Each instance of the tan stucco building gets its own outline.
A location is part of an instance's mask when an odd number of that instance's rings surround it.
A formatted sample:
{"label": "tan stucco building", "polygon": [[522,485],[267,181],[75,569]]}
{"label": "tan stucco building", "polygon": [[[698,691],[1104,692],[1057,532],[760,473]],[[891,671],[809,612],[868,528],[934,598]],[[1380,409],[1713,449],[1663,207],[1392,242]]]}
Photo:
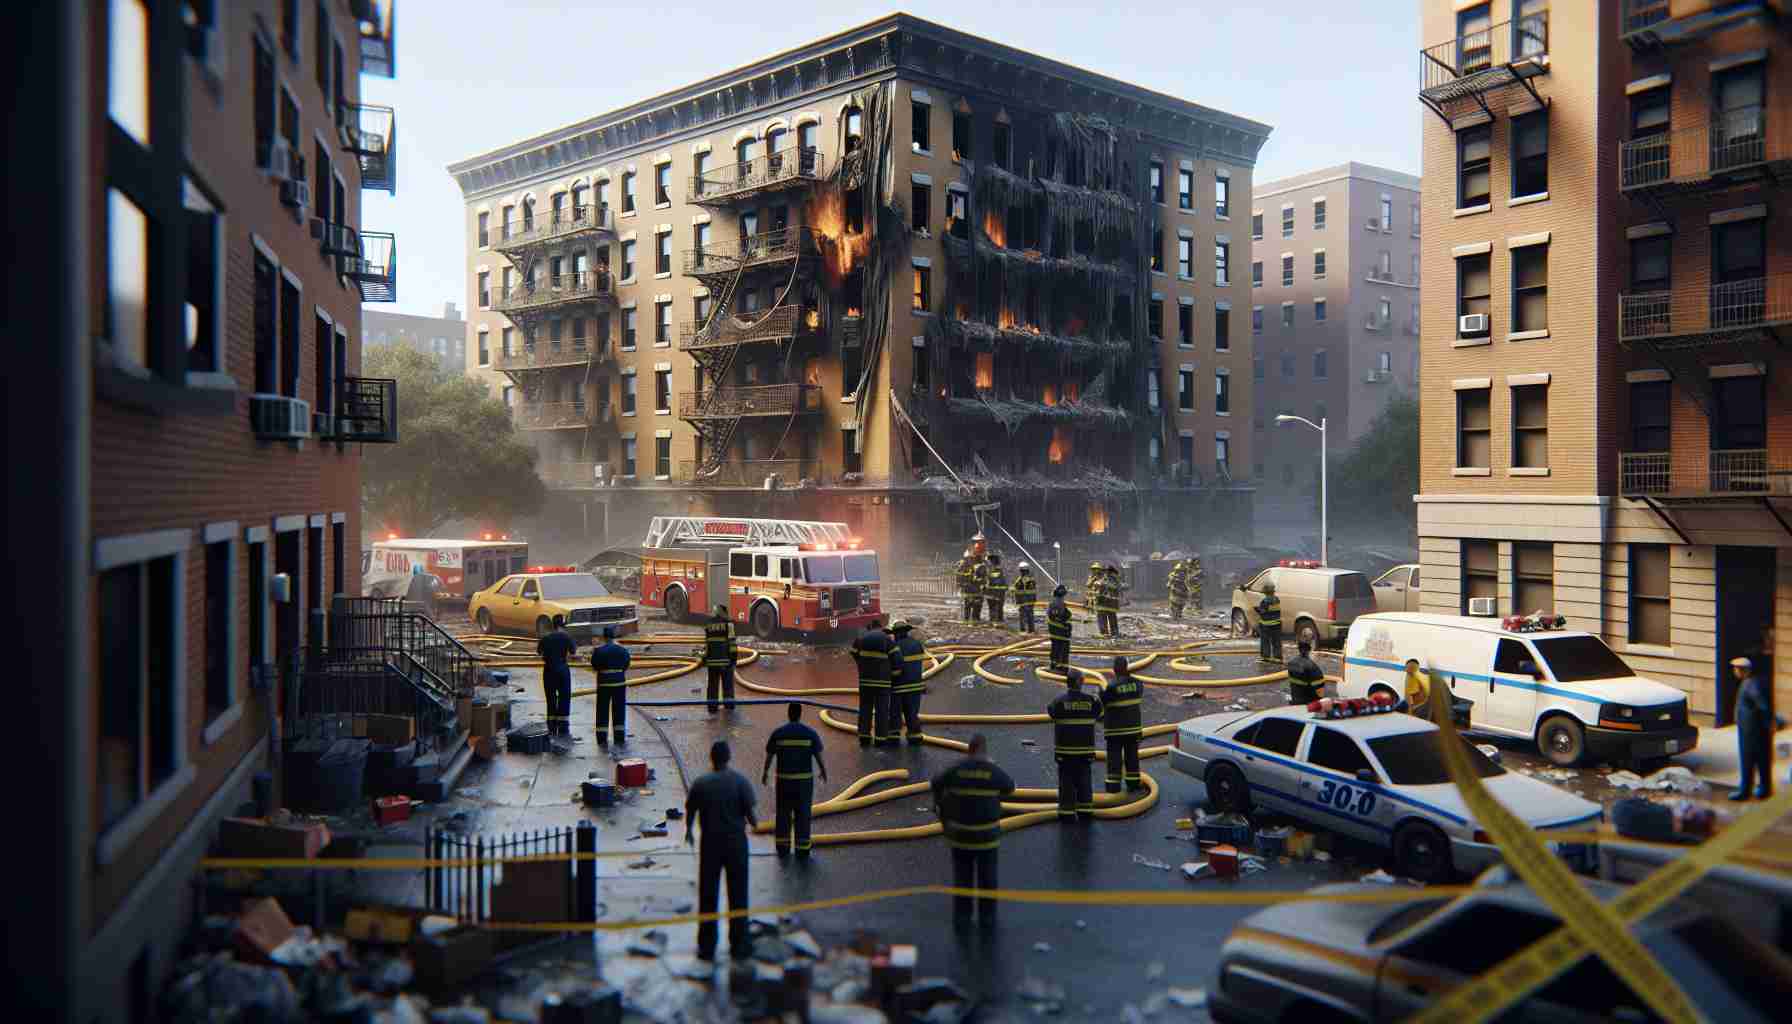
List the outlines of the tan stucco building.
{"label": "tan stucco building", "polygon": [[1554,5],[1518,0],[1479,5],[1423,0],[1423,161],[1422,459],[1418,517],[1426,608],[1456,614],[1475,596],[1495,597],[1500,614],[1550,607],[1604,636],[1637,670],[1685,689],[1694,708],[1727,719],[1733,699],[1724,663],[1763,644],[1763,627],[1778,621],[1775,678],[1783,700],[1792,682],[1792,462],[1776,447],[1792,428],[1782,347],[1792,336],[1792,108],[1781,102],[1792,82],[1784,3],[1618,0]]}
{"label": "tan stucco building", "polygon": [[[469,371],[502,390],[536,443],[553,495],[547,521],[580,550],[637,536],[648,515],[677,511],[846,519],[883,551],[965,535],[971,502],[1000,499],[1009,530],[1037,521],[1047,535],[1077,541],[1164,527],[1186,509],[1248,509],[1251,457],[1246,213],[1254,158],[1268,127],[909,17],[894,15],[720,76],[451,166],[466,197]],[[940,459],[973,486],[961,494]],[[938,455],[902,422],[906,412]]]}

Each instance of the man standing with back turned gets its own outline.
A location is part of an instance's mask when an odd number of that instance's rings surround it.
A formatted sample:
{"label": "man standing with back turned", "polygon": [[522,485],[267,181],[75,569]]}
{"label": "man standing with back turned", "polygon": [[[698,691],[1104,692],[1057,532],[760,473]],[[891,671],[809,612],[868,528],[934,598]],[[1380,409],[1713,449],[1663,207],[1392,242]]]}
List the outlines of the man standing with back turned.
{"label": "man standing with back turned", "polygon": [[1050,651],[1049,656],[1049,666],[1052,671],[1063,673],[1068,669],[1072,634],[1072,616],[1065,599],[1067,588],[1061,583],[1054,588],[1053,599],[1046,612]]}
{"label": "man standing with back turned", "polygon": [[615,640],[616,631],[614,626],[605,626],[603,634],[605,642],[593,651],[591,661],[597,681],[595,725],[597,742],[603,746],[606,741],[606,726],[617,745],[626,743],[627,680],[626,675],[631,659],[630,652]]}
{"label": "man standing with back turned", "polygon": [[[986,739],[980,732],[969,739],[967,756],[934,780],[931,788],[946,840],[951,849],[955,888],[996,889],[1002,797],[1012,794],[1016,787],[1010,776],[986,758]],[[953,896],[954,926],[962,931],[972,920],[973,898],[966,896]],[[994,926],[997,905],[994,899],[976,899],[979,922],[985,929]]]}
{"label": "man standing with back turned", "polygon": [[547,707],[547,722],[550,736],[570,736],[571,675],[569,660],[576,652],[576,642],[564,629],[564,615],[555,615],[552,620],[552,629],[538,641],[538,653],[543,663],[542,675]]}
{"label": "man standing with back turned", "polygon": [[[891,654],[892,722],[900,723],[909,745],[916,746],[924,743],[920,717],[921,701],[925,691],[924,672],[927,655],[923,643],[912,635],[912,625],[905,621],[897,621],[890,627],[895,639]],[[890,732],[894,734],[898,730],[892,725]]]}
{"label": "man standing with back turned", "polygon": [[[711,748],[712,772],[697,779],[690,787],[686,804],[686,845],[693,845],[693,829],[701,824],[702,842],[699,851],[699,914],[717,913],[721,881],[725,874],[730,911],[745,911],[748,906],[748,852],[747,827],[757,827],[754,792],[747,779],[729,768],[732,752],[725,741],[716,741]],[[744,915],[729,919],[730,956],[737,961],[750,957],[752,950],[748,937],[749,919]],[[719,929],[716,921],[704,921],[698,925],[698,959],[714,961]]]}
{"label": "man standing with back turned", "polygon": [[815,769],[819,771],[822,782],[827,780],[820,735],[801,721],[802,705],[793,701],[788,708],[788,721],[770,734],[767,743],[767,760],[761,776],[762,786],[775,762],[777,770],[774,840],[777,856],[781,859],[790,854],[793,832],[797,860],[807,861],[811,854],[811,811],[813,802]]}
{"label": "man standing with back turned", "polygon": [[1048,706],[1048,714],[1054,724],[1054,751],[1057,764],[1059,797],[1058,816],[1060,823],[1075,821],[1086,823],[1092,819],[1095,808],[1091,782],[1091,767],[1095,752],[1095,728],[1103,713],[1101,699],[1082,690],[1082,673],[1072,666],[1067,673],[1067,689]]}
{"label": "man standing with back turned", "polygon": [[858,735],[860,747],[867,747],[873,744],[894,745],[898,742],[890,708],[891,688],[892,645],[888,636],[877,623],[873,621],[853,643],[850,649],[857,665],[859,702]]}
{"label": "man standing with back turned", "polygon": [[718,712],[718,698],[725,698],[728,711],[735,709],[735,669],[738,652],[738,642],[734,625],[729,618],[727,605],[716,605],[713,619],[705,625],[705,663],[708,669],[707,710],[712,715]]}
{"label": "man standing with back turned", "polygon": [[1142,704],[1143,684],[1131,675],[1129,663],[1124,655],[1115,655],[1112,662],[1113,679],[1099,698],[1103,709],[1103,731],[1106,742],[1106,792],[1119,794],[1123,783],[1128,792],[1144,789],[1139,763],[1139,746],[1142,735]]}

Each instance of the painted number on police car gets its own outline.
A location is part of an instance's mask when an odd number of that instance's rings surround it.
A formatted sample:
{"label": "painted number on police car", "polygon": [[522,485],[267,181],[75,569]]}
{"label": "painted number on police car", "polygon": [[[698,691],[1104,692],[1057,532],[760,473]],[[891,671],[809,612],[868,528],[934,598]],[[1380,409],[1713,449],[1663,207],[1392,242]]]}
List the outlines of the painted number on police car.
{"label": "painted number on police car", "polygon": [[1327,780],[1322,783],[1323,787],[1318,798],[1321,804],[1340,811],[1363,815],[1371,813],[1375,805],[1376,797],[1372,791],[1365,789],[1359,790],[1347,785],[1343,785]]}

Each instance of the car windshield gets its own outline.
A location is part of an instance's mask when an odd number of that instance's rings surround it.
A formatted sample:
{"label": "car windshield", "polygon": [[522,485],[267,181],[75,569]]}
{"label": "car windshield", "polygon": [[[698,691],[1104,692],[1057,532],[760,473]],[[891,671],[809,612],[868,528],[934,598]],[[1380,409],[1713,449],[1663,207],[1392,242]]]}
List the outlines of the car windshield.
{"label": "car windshield", "polygon": [[806,581],[812,583],[837,583],[843,581],[842,562],[840,556],[813,556],[804,559],[805,575]]}
{"label": "car windshield", "polygon": [[1569,636],[1534,640],[1535,646],[1554,679],[1561,682],[1577,682],[1629,677],[1635,674],[1628,665],[1599,638],[1591,636]]}
{"label": "car windshield", "polygon": [[878,580],[877,556],[873,553],[866,552],[844,555],[845,579],[857,582],[874,582]]}
{"label": "car windshield", "polygon": [[[1451,782],[1439,743],[1442,734],[1433,729],[1368,739],[1369,749],[1380,762],[1387,778],[1393,785],[1431,785]],[[1461,740],[1479,777],[1486,778],[1504,774],[1505,770],[1465,740]]]}
{"label": "car windshield", "polygon": [[540,584],[543,597],[548,600],[561,600],[604,597],[610,596],[609,592],[593,574],[564,574],[540,577]]}

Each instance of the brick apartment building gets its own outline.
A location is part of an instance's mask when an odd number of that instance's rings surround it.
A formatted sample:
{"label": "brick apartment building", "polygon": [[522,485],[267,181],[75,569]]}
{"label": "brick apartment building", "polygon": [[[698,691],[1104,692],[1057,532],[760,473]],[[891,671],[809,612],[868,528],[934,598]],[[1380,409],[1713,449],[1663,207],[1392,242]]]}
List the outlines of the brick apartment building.
{"label": "brick apartment building", "polygon": [[1087,540],[1176,519],[1184,510],[1248,509],[1251,338],[1245,324],[1243,206],[1265,126],[898,14],[688,87],[451,165],[466,198],[469,369],[507,396],[519,428],[534,437],[553,496],[548,525],[587,544],[633,538],[653,513],[710,512],[847,520],[887,554],[897,542],[964,536],[969,506],[903,417],[911,418],[979,500],[1000,500],[1009,530],[1031,519],[1052,536]]}
{"label": "brick apartment building", "polygon": [[56,169],[87,168],[51,239],[66,257],[66,363],[36,383],[66,429],[45,433],[59,455],[58,522],[45,529],[44,544],[69,543],[53,589],[69,615],[43,617],[70,649],[59,700],[44,722],[61,812],[49,826],[68,866],[54,886],[58,968],[49,1002],[58,1020],[144,1020],[193,911],[192,875],[220,820],[250,797],[252,776],[270,767],[275,704],[296,651],[317,640],[314,615],[334,593],[358,593],[361,444],[393,440],[393,386],[359,377],[362,302],[393,298],[393,239],[359,230],[362,189],[392,188],[391,111],[359,105],[359,74],[393,74],[391,5],[349,0],[194,3],[124,1],[67,5],[45,29],[43,46],[66,42],[54,88],[69,97]]}
{"label": "brick apartment building", "polygon": [[1332,458],[1340,458],[1361,438],[1395,394],[1413,394],[1418,380],[1420,251],[1419,178],[1355,162],[1256,185],[1252,212],[1251,327],[1254,337],[1255,537],[1260,544],[1292,545],[1318,536],[1319,436],[1298,424],[1277,427],[1276,415],[1292,414],[1327,423]]}
{"label": "brick apartment building", "polygon": [[1792,335],[1792,55],[1784,2],[1617,0],[1573,4],[1510,0],[1478,5],[1425,0],[1423,65],[1425,278],[1430,284],[1423,307],[1422,460],[1418,518],[1427,609],[1458,614],[1473,597],[1494,597],[1500,613],[1555,607],[1575,625],[1597,631],[1639,671],[1685,689],[1694,709],[1728,719],[1734,699],[1725,663],[1763,643],[1763,627],[1777,622],[1775,684],[1784,702],[1792,693],[1792,460],[1781,448],[1792,437],[1791,370],[1780,356]]}
{"label": "brick apartment building", "polygon": [[432,356],[445,373],[458,376],[466,372],[466,321],[455,302],[445,302],[441,316],[435,317],[395,313],[382,310],[367,310],[363,315],[363,346],[367,349],[388,345],[398,345]]}

